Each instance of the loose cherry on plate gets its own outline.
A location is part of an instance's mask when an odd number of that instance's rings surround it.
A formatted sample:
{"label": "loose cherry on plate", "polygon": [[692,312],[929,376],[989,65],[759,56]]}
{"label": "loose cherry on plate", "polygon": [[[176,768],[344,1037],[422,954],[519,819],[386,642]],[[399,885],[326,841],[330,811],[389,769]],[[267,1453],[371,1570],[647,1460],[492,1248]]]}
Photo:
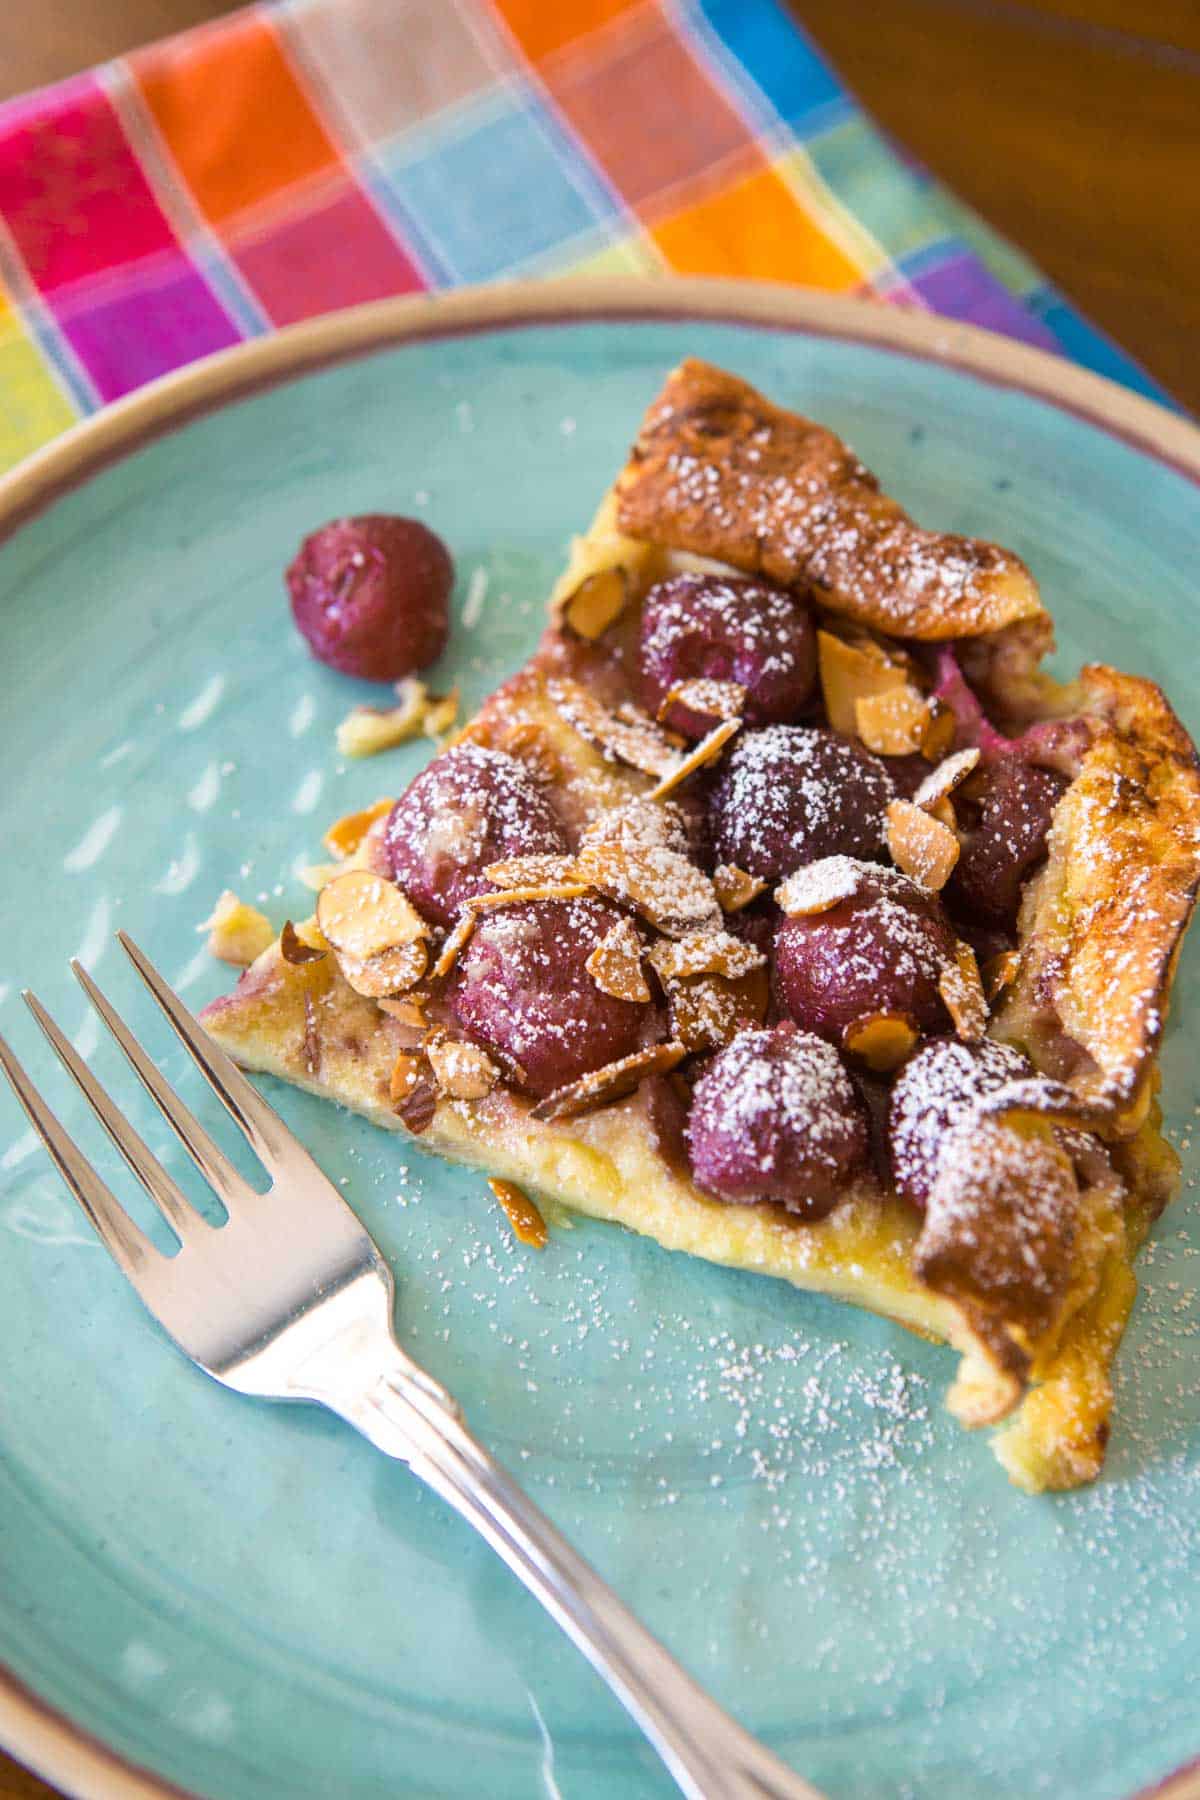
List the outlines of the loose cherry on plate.
{"label": "loose cherry on plate", "polygon": [[462,957],[451,990],[455,1017],[465,1033],[486,1049],[497,1053],[524,1088],[540,1097],[644,1046],[656,1016],[646,1004],[617,998],[598,987],[586,967],[587,958],[623,915],[607,901],[587,896],[567,901],[535,900],[501,908],[482,916]]}
{"label": "loose cherry on plate", "polygon": [[937,1173],[939,1154],[949,1132],[964,1119],[976,1102],[1007,1084],[1033,1075],[1033,1067],[1017,1049],[989,1039],[967,1044],[952,1037],[938,1037],[922,1045],[905,1064],[892,1088],[888,1119],[889,1145],[894,1183],[898,1191],[923,1211]]}
{"label": "loose cherry on plate", "polygon": [[835,1050],[820,1038],[784,1023],[773,1028],[744,1030],[715,1057],[695,1086],[687,1136],[696,1184],[723,1200],[738,1203],[776,1201],[806,1219],[819,1219],[832,1210],[850,1178],[867,1163],[868,1125],[862,1103]]}
{"label": "loose cherry on plate", "polygon": [[856,893],[822,912],[782,918],[775,935],[774,983],[778,1006],[800,1026],[840,1045],[855,1025],[880,1013],[903,1015],[920,1033],[945,1029],[949,1019],[938,990],[939,976],[954,963],[954,936],[935,897],[894,869],[864,867]]}
{"label": "loose cherry on plate", "polygon": [[[811,699],[816,677],[816,640],[810,611],[802,600],[766,582],[711,574],[685,573],[657,583],[646,596],[641,617],[638,655],[643,705],[656,716],[670,690],[682,682],[703,679],[737,682],[746,689],[744,719],[755,725],[793,720]],[[701,737],[713,724],[676,701],[665,714],[665,724],[692,737]]]}
{"label": "loose cherry on plate", "polygon": [[385,514],[373,514],[333,521],[306,537],[286,573],[294,620],[316,659],[342,672],[371,680],[397,680],[433,663],[444,649],[449,629],[449,599],[454,573],[451,557],[442,541],[419,521]]}
{"label": "loose cherry on plate", "polygon": [[465,742],[443,752],[418,775],[392,808],[384,834],[393,875],[419,912],[431,922],[450,927],[467,899],[492,887],[483,871],[492,863],[519,855],[566,852],[568,840],[551,804],[523,763],[501,751]]}
{"label": "loose cherry on plate", "polygon": [[836,853],[870,859],[882,853],[885,811],[894,794],[892,782],[880,760],[830,731],[816,728],[774,725],[740,734],[734,741],[712,791],[710,817],[714,852],[719,861],[733,864],[765,880],[780,880],[804,864]]}

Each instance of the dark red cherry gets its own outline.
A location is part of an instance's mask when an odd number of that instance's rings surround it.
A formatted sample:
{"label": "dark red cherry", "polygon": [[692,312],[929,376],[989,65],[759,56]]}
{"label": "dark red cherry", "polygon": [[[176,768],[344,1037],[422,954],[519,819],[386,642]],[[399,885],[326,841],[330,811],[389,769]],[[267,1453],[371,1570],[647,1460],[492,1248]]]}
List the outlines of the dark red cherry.
{"label": "dark red cherry", "polygon": [[967,1044],[953,1037],[941,1037],[924,1044],[906,1062],[893,1087],[889,1110],[888,1127],[893,1180],[898,1191],[923,1210],[936,1175],[940,1149],[950,1131],[967,1116],[975,1102],[1010,1082],[1033,1075],[1032,1065],[1016,1049],[989,1039]]}
{"label": "dark red cherry", "polygon": [[806,863],[837,853],[869,859],[882,852],[885,808],[895,796],[891,781],[880,760],[831,732],[816,728],[776,725],[738,735],[714,785],[710,814],[716,859],[733,864],[766,880],[779,880]]}
{"label": "dark red cherry", "polygon": [[483,872],[489,864],[519,855],[565,853],[569,843],[552,805],[522,762],[500,751],[465,742],[442,753],[416,777],[391,810],[384,838],[394,877],[423,917],[450,927],[467,899],[491,887]]}
{"label": "dark red cherry", "polygon": [[588,956],[622,916],[610,903],[587,896],[568,901],[530,900],[483,915],[462,957],[452,988],[452,1009],[461,1028],[485,1049],[495,1052],[521,1085],[540,1098],[653,1040],[656,1015],[647,1004],[615,998],[598,987],[585,967]]}
{"label": "dark red cherry", "polygon": [[1029,764],[1017,756],[1005,756],[977,770],[963,793],[954,797],[962,841],[959,860],[946,890],[948,905],[978,923],[1000,929],[1014,926],[1024,883],[1044,854],[1053,811],[1069,782],[1065,774]]}
{"label": "dark red cherry", "polygon": [[940,975],[954,963],[954,936],[935,897],[894,869],[864,868],[857,893],[825,911],[809,915],[785,917],[776,930],[774,980],[779,1007],[799,1025],[840,1045],[850,1027],[877,1013],[901,1013],[922,1033],[946,1028],[949,1019],[937,988]]}
{"label": "dark red cherry", "polygon": [[739,1203],[775,1201],[806,1218],[819,1219],[833,1208],[849,1180],[866,1165],[869,1129],[862,1103],[835,1050],[821,1039],[785,1023],[772,1028],[744,1030],[717,1055],[696,1084],[688,1127],[689,1150],[696,1184],[723,1200]]}
{"label": "dark red cherry", "polygon": [[305,539],[285,575],[294,618],[315,658],[344,673],[372,680],[396,680],[434,662],[445,647],[449,629],[449,599],[455,570],[443,541],[417,520],[376,514],[332,521]]}
{"label": "dark red cherry", "polygon": [[[642,704],[655,716],[670,690],[685,680],[706,679],[737,682],[746,689],[744,718],[753,725],[794,720],[811,698],[816,676],[815,633],[808,605],[785,590],[760,581],[699,573],[677,575],[652,587],[645,601],[640,623],[639,660]],[[695,738],[703,735],[714,722],[675,702],[664,717],[669,726]]]}

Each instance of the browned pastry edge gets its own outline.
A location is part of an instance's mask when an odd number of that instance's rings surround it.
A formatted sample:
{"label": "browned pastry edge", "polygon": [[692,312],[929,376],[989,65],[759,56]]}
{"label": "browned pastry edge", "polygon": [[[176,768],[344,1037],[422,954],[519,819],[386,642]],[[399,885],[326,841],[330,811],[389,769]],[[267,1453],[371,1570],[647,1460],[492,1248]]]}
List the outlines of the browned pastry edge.
{"label": "browned pastry edge", "polygon": [[1149,1069],[1161,1038],[1178,951],[1200,887],[1200,762],[1190,738],[1156,684],[1100,665],[1088,665],[1067,692],[1078,710],[1100,722],[1077,774],[1057,806],[1049,841],[1048,863],[1027,889],[1019,925],[1021,968],[993,1026],[994,1034],[1025,1047],[1039,1067],[1066,1080],[1089,1106],[1113,1118],[1118,1130],[1137,1124]]}
{"label": "browned pastry edge", "polygon": [[1043,613],[1035,581],[1018,556],[991,543],[920,529],[880,488],[877,480],[830,430],[773,405],[745,382],[694,358],[674,370],[646,416],[617,488],[619,527],[636,538],[718,559],[740,569],[811,590],[825,607],[870,628],[900,637],[930,641],[986,635]]}

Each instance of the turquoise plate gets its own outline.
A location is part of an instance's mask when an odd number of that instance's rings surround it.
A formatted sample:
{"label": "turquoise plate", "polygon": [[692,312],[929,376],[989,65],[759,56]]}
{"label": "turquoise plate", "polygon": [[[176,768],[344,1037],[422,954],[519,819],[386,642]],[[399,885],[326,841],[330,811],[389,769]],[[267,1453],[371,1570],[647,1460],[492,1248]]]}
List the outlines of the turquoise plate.
{"label": "turquoise plate", "polygon": [[[427,747],[344,765],[333,726],[368,690],[310,662],[287,618],[280,573],[304,531],[341,512],[415,512],[446,537],[457,561],[456,630],[439,681],[460,680],[469,709],[532,648],[569,533],[587,520],[668,366],[689,351],[725,365],[838,429],[921,519],[1010,542],[1033,565],[1060,626],[1062,667],[1096,655],[1162,680],[1185,719],[1200,722],[1196,619],[1200,438],[1183,422],[1053,360],[926,317],[754,288],[593,283],[396,304],[322,322],[191,370],[75,432],[1,490],[5,893],[0,1022],[120,1192],[130,1187],[65,1089],[16,993],[31,982],[122,1095],[161,1156],[178,1163],[65,971],[77,953],[131,1014],[195,1105],[201,1097],[112,944],[126,926],[195,1007],[228,982],[195,929],[227,885],[282,919],[309,904],[297,875],[332,817],[405,785]],[[1088,1491],[1033,1500],[1009,1488],[983,1437],[965,1435],[941,1410],[951,1357],[877,1319],[581,1221],[536,1255],[516,1245],[483,1184],[294,1091],[270,1095],[359,1211],[397,1270],[401,1334],[565,1531],[723,1702],[836,1800],[1126,1797],[1200,1750],[1200,1334],[1197,1212],[1187,1187],[1144,1258],[1144,1291],[1118,1370],[1117,1428],[1104,1478]],[[0,1724],[11,1746],[83,1794],[186,1792],[213,1797],[630,1797],[674,1791],[615,1703],[490,1553],[434,1498],[328,1416],[233,1398],[179,1357],[110,1265],[4,1094],[0,1098]],[[1198,1101],[1200,957],[1184,957],[1165,1061],[1167,1117],[1185,1152]]]}

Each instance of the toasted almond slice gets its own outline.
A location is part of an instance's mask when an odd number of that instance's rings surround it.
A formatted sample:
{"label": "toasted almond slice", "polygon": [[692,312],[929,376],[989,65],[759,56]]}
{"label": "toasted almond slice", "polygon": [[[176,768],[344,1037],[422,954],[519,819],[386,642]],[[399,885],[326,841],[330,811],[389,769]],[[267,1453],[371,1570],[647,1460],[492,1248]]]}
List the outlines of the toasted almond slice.
{"label": "toasted almond slice", "polygon": [[870,866],[848,856],[834,855],[801,867],[783,881],[774,891],[774,900],[787,916],[812,916],[826,911],[857,894],[865,875],[870,873]]}
{"label": "toasted almond slice", "polygon": [[311,891],[318,893],[341,872],[341,864],[334,862],[307,864],[295,870],[302,884]]}
{"label": "toasted almond slice", "polygon": [[418,736],[422,732],[428,693],[425,684],[415,677],[408,677],[396,686],[397,704],[388,710],[357,705],[337,726],[336,743],[340,754],[357,758],[375,754]]}
{"label": "toasted almond slice", "polygon": [[956,833],[957,829],[957,817],[952,800],[944,796],[933,801],[928,807],[924,808],[930,816],[949,831]]}
{"label": "toasted almond slice", "polygon": [[599,570],[585,578],[562,604],[561,613],[562,623],[574,634],[588,641],[595,641],[612,625],[625,609],[630,599],[630,584],[625,569],[618,565]]}
{"label": "toasted almond slice", "polygon": [[648,959],[663,982],[703,975],[719,975],[728,979],[737,979],[764,965],[766,961],[764,954],[749,943],[723,930],[706,930],[691,933],[675,941],[660,940],[649,950]]}
{"label": "toasted almond slice", "polygon": [[719,928],[722,916],[712,881],[681,853],[663,847],[632,848],[616,843],[600,843],[582,846],[577,859],[580,874],[612,900],[631,906],[657,930],[671,937],[684,936],[696,929]]}
{"label": "toasted almond slice", "polygon": [[759,896],[766,888],[767,882],[731,864],[721,863],[715,868],[712,879],[719,903],[725,913],[734,913],[743,909]]}
{"label": "toasted almond slice", "polygon": [[955,946],[955,965],[944,969],[938,981],[938,990],[960,1038],[965,1041],[976,1041],[984,1035],[988,1017],[988,1007],[974,950],[960,939]]}
{"label": "toasted almond slice", "polygon": [[312,993],[304,992],[303,1003],[304,1029],[302,1043],[302,1051],[305,1069],[314,1080],[320,1073],[323,1053],[323,1046],[316,1005]]}
{"label": "toasted almond slice", "polygon": [[725,746],[741,727],[741,718],[729,718],[719,724],[697,743],[691,751],[675,764],[674,768],[667,772],[647,797],[654,801],[663,800],[678,788],[698,770],[715,761]]}
{"label": "toasted almond slice", "polygon": [[931,716],[929,705],[924,697],[915,687],[907,683],[878,694],[863,696],[855,704],[856,732],[869,750],[882,755],[904,755],[918,752],[921,748]]}
{"label": "toasted almond slice", "polygon": [[684,1045],[675,1041],[649,1047],[606,1065],[555,1091],[531,1108],[531,1117],[544,1122],[577,1117],[598,1109],[628,1095],[648,1076],[667,1072],[678,1064],[686,1053]]}
{"label": "toasted almond slice", "polygon": [[658,709],[656,716],[661,724],[673,705],[679,703],[692,713],[718,722],[741,718],[744,711],[747,690],[743,684],[731,681],[701,678],[678,683],[670,689]]}
{"label": "toasted almond slice", "polygon": [[406,1048],[415,1050],[421,1047],[429,1028],[429,1023],[424,1010],[427,995],[422,994],[411,994],[400,998],[382,997],[376,1003],[380,1011],[395,1020],[394,1040]]}
{"label": "toasted almond slice", "polygon": [[621,918],[608,932],[587,958],[585,966],[595,985],[603,992],[618,999],[646,1003],[651,1000],[651,991],[642,971],[642,941],[635,926],[629,918]]}
{"label": "toasted almond slice", "polygon": [[323,843],[332,854],[342,860],[349,858],[358,850],[371,826],[391,810],[393,802],[390,798],[381,798],[367,808],[345,815],[333,823],[325,833]]}
{"label": "toasted almond slice", "polygon": [[262,912],[244,903],[230,890],[225,890],[220,896],[210,916],[197,927],[197,931],[208,932],[208,951],[216,958],[238,967],[247,967],[274,942],[275,934],[270,922]]}
{"label": "toasted almond slice", "polygon": [[408,1094],[395,1103],[395,1110],[407,1128],[415,1135],[422,1135],[432,1122],[439,1102],[439,1095],[436,1085],[423,1067],[421,1072]]}
{"label": "toasted almond slice", "polygon": [[494,863],[485,868],[484,875],[499,888],[515,888],[570,884],[576,876],[576,859],[569,855],[543,854],[529,854]]}
{"label": "toasted almond slice", "polygon": [[900,871],[931,892],[941,892],[959,859],[960,847],[956,834],[926,811],[907,801],[898,799],[889,803],[886,814],[888,850]]}
{"label": "toasted almond slice", "polygon": [[335,950],[361,963],[383,952],[428,936],[431,930],[398,886],[382,876],[365,869],[353,869],[340,874],[323,889],[317,903],[317,924]]}
{"label": "toasted almond slice", "polygon": [[535,778],[544,785],[553,785],[559,781],[562,773],[560,759],[544,726],[533,720],[520,720],[502,734],[497,747],[526,764]]}
{"label": "toasted almond slice", "polygon": [[454,926],[444,941],[431,973],[434,979],[441,980],[450,973],[475,929],[478,917],[469,908],[461,912]]}
{"label": "toasted almond slice", "polygon": [[981,753],[977,747],[969,747],[946,757],[926,776],[912,796],[912,804],[931,811],[938,801],[949,798],[978,765]]}
{"label": "toasted almond slice", "polygon": [[438,1086],[450,1098],[465,1100],[479,1099],[487,1095],[500,1079],[499,1067],[478,1047],[442,1034],[426,1044],[426,1055]]}
{"label": "toasted almond slice", "polygon": [[460,698],[460,688],[456,685],[443,696],[428,695],[423,710],[421,728],[424,735],[435,739],[452,730],[457,718]]}
{"label": "toasted almond slice", "polygon": [[857,1022],[846,1030],[844,1037],[845,1049],[866,1063],[874,1073],[887,1073],[898,1067],[918,1041],[919,1033],[907,1015],[889,1012],[879,1012]]}
{"label": "toasted almond slice", "polygon": [[428,965],[428,951],[423,939],[410,943],[389,947],[368,958],[359,959],[342,952],[336,952],[341,973],[349,986],[362,996],[376,1000],[392,997],[410,990],[425,975]]}
{"label": "toasted almond slice", "polygon": [[324,948],[305,942],[299,937],[291,920],[285,921],[280,934],[280,954],[285,962],[297,966],[324,959],[327,953]]}
{"label": "toasted almond slice", "polygon": [[544,1249],[548,1241],[548,1233],[544,1218],[535,1204],[523,1190],[511,1182],[498,1178],[488,1178],[488,1186],[507,1217],[514,1233],[520,1242],[537,1249]]}
{"label": "toasted almond slice", "polygon": [[623,718],[608,710],[581,683],[561,676],[547,682],[547,694],[563,719],[610,760],[623,762],[650,775],[663,778],[678,766],[679,756],[669,737],[647,716],[627,707]]}
{"label": "toasted almond slice", "polygon": [[952,746],[957,728],[957,719],[952,709],[941,699],[931,696],[927,700],[928,717],[921,739],[920,752],[929,762],[936,763],[946,757]]}
{"label": "toasted almond slice", "polygon": [[424,1057],[404,1050],[396,1058],[389,1077],[389,1095],[393,1108],[398,1109],[410,1099],[418,1083],[425,1075]]}
{"label": "toasted almond slice", "polygon": [[513,887],[471,896],[466,903],[467,908],[476,915],[527,902],[549,900],[563,901],[581,897],[589,892],[589,883],[581,880],[560,882],[547,882],[534,885]]}
{"label": "toasted almond slice", "polygon": [[1001,993],[1014,982],[1021,962],[1020,950],[1014,949],[999,953],[986,963],[981,971],[985,995],[990,1005]]}
{"label": "toasted almond slice", "polygon": [[717,975],[706,975],[666,984],[671,1037],[682,1043],[689,1053],[719,1050],[745,1028],[761,1024],[765,1018],[769,1002],[769,979],[764,967],[734,980]]}
{"label": "toasted almond slice", "polygon": [[852,736],[858,732],[856,706],[859,699],[906,685],[908,678],[904,665],[889,658],[879,645],[868,639],[852,642],[825,631],[817,631],[819,673],[827,716],[832,729]]}

